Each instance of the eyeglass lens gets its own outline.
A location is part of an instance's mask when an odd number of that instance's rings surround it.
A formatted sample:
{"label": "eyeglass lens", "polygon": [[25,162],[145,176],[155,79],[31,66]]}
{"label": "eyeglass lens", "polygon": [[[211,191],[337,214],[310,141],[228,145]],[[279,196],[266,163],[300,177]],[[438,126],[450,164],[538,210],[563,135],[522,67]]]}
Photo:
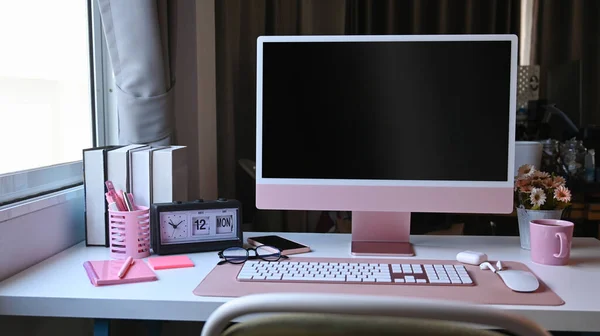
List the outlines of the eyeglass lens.
{"label": "eyeglass lens", "polygon": [[[239,247],[232,247],[223,251],[222,255],[224,259],[231,263],[241,263],[245,262],[248,258],[249,254],[247,250],[243,248]],[[269,246],[260,246],[256,248],[256,256],[261,259],[267,261],[278,261],[281,257],[281,251],[276,248]]]}
{"label": "eyeglass lens", "polygon": [[232,247],[224,250],[222,255],[224,259],[231,263],[242,263],[246,261],[248,257],[248,252],[246,249],[239,247]]}
{"label": "eyeglass lens", "polygon": [[256,248],[256,253],[258,257],[264,260],[269,261],[277,261],[281,256],[281,252],[279,249],[269,246],[260,246]]}

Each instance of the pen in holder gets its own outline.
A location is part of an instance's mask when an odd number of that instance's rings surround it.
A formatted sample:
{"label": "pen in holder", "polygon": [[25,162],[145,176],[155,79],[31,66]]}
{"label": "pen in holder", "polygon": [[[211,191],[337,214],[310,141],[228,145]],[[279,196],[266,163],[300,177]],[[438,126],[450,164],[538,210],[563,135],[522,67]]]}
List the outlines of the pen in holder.
{"label": "pen in holder", "polygon": [[121,211],[109,210],[109,222],[110,256],[114,259],[125,259],[130,256],[134,259],[144,258],[150,256],[150,224],[149,207],[137,206],[135,211]]}

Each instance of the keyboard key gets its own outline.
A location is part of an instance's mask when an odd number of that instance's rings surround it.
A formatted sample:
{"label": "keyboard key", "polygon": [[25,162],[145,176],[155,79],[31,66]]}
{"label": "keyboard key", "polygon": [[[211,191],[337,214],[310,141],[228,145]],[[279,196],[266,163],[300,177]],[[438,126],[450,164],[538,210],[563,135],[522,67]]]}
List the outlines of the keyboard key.
{"label": "keyboard key", "polygon": [[446,284],[451,283],[451,281],[447,279],[438,279],[436,280],[430,279],[430,283],[436,284],[434,283]]}

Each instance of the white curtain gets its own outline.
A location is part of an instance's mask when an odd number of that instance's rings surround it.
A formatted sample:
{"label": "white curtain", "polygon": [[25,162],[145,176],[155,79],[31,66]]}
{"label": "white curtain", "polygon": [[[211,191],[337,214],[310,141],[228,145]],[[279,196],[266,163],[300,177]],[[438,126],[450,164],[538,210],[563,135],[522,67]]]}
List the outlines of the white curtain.
{"label": "white curtain", "polygon": [[175,82],[174,73],[176,32],[175,19],[175,0],[98,0],[103,27],[116,84],[116,94],[119,122],[119,144],[143,143],[157,145],[168,145],[174,142],[173,121],[174,115],[173,106],[173,89]]}

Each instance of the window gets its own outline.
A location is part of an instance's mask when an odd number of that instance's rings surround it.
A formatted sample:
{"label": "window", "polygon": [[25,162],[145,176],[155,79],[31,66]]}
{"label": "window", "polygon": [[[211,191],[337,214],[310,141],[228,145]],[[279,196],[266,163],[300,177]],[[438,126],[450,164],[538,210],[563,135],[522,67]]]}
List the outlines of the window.
{"label": "window", "polygon": [[[2,46],[0,57],[0,147],[0,204],[6,203],[78,184],[82,182],[82,149],[94,146],[93,82],[90,32],[101,31],[99,20],[90,20],[89,8],[95,1],[68,0],[54,1],[20,0],[3,2],[0,11],[0,39]],[[99,29],[92,29],[94,25]]]}

